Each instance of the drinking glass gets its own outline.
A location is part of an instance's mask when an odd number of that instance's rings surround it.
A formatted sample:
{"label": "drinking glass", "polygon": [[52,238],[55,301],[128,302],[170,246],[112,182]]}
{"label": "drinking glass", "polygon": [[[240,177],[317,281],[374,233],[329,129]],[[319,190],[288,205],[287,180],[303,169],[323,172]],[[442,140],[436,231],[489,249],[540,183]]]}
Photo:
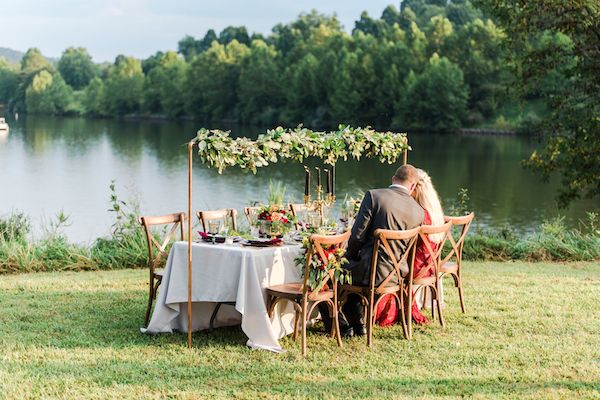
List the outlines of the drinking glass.
{"label": "drinking glass", "polygon": [[319,228],[321,225],[321,216],[319,212],[313,211],[309,211],[308,214],[308,221],[307,221],[311,228]]}
{"label": "drinking glass", "polygon": [[208,232],[213,235],[214,235],[218,234],[221,228],[221,221],[217,220],[211,220],[213,221],[208,221]]}

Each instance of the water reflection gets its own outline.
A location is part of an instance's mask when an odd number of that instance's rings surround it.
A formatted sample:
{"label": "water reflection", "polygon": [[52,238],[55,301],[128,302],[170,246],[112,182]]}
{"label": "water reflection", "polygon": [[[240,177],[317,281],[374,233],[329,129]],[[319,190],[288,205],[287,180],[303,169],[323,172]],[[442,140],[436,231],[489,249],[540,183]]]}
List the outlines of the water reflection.
{"label": "water reflection", "polygon": [[[187,167],[186,144],[201,125],[196,122],[137,121],[70,118],[22,117],[18,121],[10,120],[11,132],[0,145],[0,182],[3,192],[0,215],[18,208],[33,216],[51,215],[62,209],[70,215],[73,222],[67,233],[78,240],[88,240],[105,233],[112,222],[108,212],[108,189],[111,179],[116,179],[123,197],[128,197],[130,192],[138,193],[145,213],[163,213],[186,209]],[[530,229],[558,212],[554,200],[557,181],[544,184],[519,164],[535,146],[525,138],[413,134],[408,138],[414,150],[409,156],[410,162],[428,171],[446,206],[455,198],[459,188],[468,188],[480,222],[497,225],[508,223],[520,229]],[[203,167],[196,158],[194,169],[194,208],[242,207],[255,200],[264,200],[269,180],[281,180],[287,185],[289,198],[299,202],[302,195],[303,167],[295,162],[284,162],[261,169],[256,176],[236,169],[230,169],[221,174]],[[340,162],[337,166],[337,194],[340,199],[347,193],[355,195],[369,188],[387,186],[396,166],[367,160]],[[600,208],[597,202],[579,201],[565,212],[571,224],[584,217],[585,211]],[[231,129],[234,135],[254,136],[265,127],[245,128],[221,125],[221,129]],[[307,160],[310,166],[318,165],[318,160]]]}

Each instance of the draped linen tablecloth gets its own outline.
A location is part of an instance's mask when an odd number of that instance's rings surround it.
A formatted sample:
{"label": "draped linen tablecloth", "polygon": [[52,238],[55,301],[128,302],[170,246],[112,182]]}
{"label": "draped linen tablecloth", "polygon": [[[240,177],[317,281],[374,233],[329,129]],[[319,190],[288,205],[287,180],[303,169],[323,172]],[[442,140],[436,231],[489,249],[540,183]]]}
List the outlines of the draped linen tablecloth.
{"label": "draped linen tablecloth", "polygon": [[[293,331],[294,314],[293,307],[287,302],[278,303],[272,321],[267,314],[265,288],[273,285],[300,281],[300,273],[293,260],[302,250],[300,245],[290,245],[260,248],[231,245],[203,243],[192,243],[192,323],[193,331],[208,329],[211,315],[217,302],[235,302],[235,306],[222,304],[214,323],[215,327],[237,325],[241,323],[241,327],[248,338],[247,345],[252,348],[264,349],[277,352],[283,351],[277,340]],[[187,242],[175,242],[170,251],[152,317],[147,328],[141,330],[146,333],[164,333],[176,331],[187,332],[187,299],[188,293],[187,276]]]}

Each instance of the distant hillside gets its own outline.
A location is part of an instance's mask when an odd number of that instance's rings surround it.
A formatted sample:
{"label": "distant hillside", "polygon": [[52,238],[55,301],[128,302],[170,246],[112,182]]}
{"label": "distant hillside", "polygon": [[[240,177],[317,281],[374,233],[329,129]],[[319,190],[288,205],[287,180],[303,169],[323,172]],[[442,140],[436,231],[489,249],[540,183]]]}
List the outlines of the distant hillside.
{"label": "distant hillside", "polygon": [[0,57],[4,57],[6,59],[10,62],[15,64],[19,64],[24,54],[24,53],[19,51],[7,48],[1,47],[0,48]]}
{"label": "distant hillside", "polygon": [[[5,58],[10,62],[19,65],[23,56],[26,53],[8,48],[0,47],[0,58]],[[50,57],[45,57],[50,63],[55,64],[59,61],[58,60]]]}

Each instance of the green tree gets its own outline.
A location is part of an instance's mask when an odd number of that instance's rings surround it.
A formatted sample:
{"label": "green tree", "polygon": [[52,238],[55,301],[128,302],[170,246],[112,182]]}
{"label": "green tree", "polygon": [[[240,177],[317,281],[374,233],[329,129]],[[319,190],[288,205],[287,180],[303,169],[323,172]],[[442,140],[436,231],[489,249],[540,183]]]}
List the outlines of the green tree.
{"label": "green tree", "polygon": [[5,104],[9,103],[14,96],[18,86],[18,73],[14,67],[10,64],[3,58],[0,58],[0,104]]}
{"label": "green tree", "polygon": [[248,47],[234,40],[227,45],[223,45],[217,42],[213,42],[211,48],[193,59],[189,69],[187,83],[188,92],[187,110],[190,114],[213,120],[218,119],[235,119],[237,115],[239,76],[243,59],[250,53]]}
{"label": "green tree", "polygon": [[31,113],[48,114],[59,114],[64,112],[68,106],[72,96],[72,91],[59,74],[52,74],[46,70],[42,70],[34,75],[31,85],[26,89],[26,100],[27,112]]}
{"label": "green tree", "polygon": [[98,77],[94,77],[89,83],[84,92],[83,102],[84,112],[91,115],[105,115],[106,111],[104,103],[104,84],[102,80]]}
{"label": "green tree", "polygon": [[144,80],[144,76],[140,61],[132,57],[126,57],[121,55],[116,58],[114,65],[109,69],[104,92],[104,103],[109,114],[118,116],[133,113],[140,111]]}
{"label": "green tree", "polygon": [[251,45],[249,54],[243,62],[239,80],[239,101],[241,120],[248,123],[271,124],[277,121],[280,107],[284,104],[285,98],[282,87],[280,61],[275,47],[267,45],[263,40],[254,40]]}
{"label": "green tree", "polygon": [[221,31],[218,39],[219,43],[226,45],[235,40],[238,42],[247,46],[250,45],[250,38],[248,34],[247,30],[244,26],[236,27],[232,26],[228,26]]}
{"label": "green tree", "polygon": [[439,54],[445,42],[453,33],[453,27],[451,22],[446,18],[440,15],[438,15],[431,18],[427,26],[428,50],[428,54],[438,53]]}
{"label": "green tree", "polygon": [[51,70],[52,66],[48,60],[43,56],[39,49],[35,48],[29,48],[21,60],[21,71],[25,73],[30,73],[38,71],[44,68]]}
{"label": "green tree", "polygon": [[[525,97],[538,81],[542,85],[558,73],[563,76],[567,84],[557,85],[551,90],[547,84],[541,92],[551,113],[544,119],[539,131],[544,140],[544,148],[533,152],[526,164],[547,180],[553,172],[561,174],[563,185],[558,197],[559,203],[565,205],[578,197],[600,198],[600,103],[600,9],[597,0],[570,1],[548,0],[533,2],[522,0],[486,0],[477,2],[484,5],[500,23],[507,35],[506,43],[512,51],[510,57],[515,66],[514,73],[517,78],[515,85],[520,96]],[[565,41],[561,37],[569,38],[570,44]]]}
{"label": "green tree", "polygon": [[405,107],[405,121],[411,121],[412,127],[440,130],[455,129],[461,127],[466,118],[468,94],[468,89],[463,80],[463,75],[460,68],[445,58],[434,54],[424,72],[415,78],[409,78],[407,85],[407,98],[411,103]]}
{"label": "green tree", "polygon": [[493,117],[497,112],[501,97],[504,92],[508,72],[506,66],[504,51],[502,47],[503,33],[491,20],[482,21],[480,18],[475,20],[461,27],[454,35],[450,36],[443,46],[443,52],[451,61],[459,66],[463,72],[465,81],[469,86],[470,95],[469,104],[469,122],[473,124],[481,123],[486,119]]}
{"label": "green tree", "polygon": [[446,16],[451,22],[454,26],[458,28],[471,22],[478,18],[482,20],[483,16],[482,13],[473,6],[470,1],[466,1],[462,3],[458,3],[454,1],[446,6]]}
{"label": "green tree", "polygon": [[143,106],[144,110],[154,113],[163,113],[171,117],[174,117],[182,114],[184,105],[184,100],[181,95],[185,82],[187,65],[184,59],[180,58],[176,52],[169,51],[156,60],[156,66],[152,68],[146,78],[144,83]]}
{"label": "green tree", "polygon": [[91,57],[85,48],[79,47],[80,48],[68,47],[63,53],[58,63],[58,70],[67,84],[69,84],[73,89],[78,90],[84,88],[97,74],[97,68],[93,62]]}

